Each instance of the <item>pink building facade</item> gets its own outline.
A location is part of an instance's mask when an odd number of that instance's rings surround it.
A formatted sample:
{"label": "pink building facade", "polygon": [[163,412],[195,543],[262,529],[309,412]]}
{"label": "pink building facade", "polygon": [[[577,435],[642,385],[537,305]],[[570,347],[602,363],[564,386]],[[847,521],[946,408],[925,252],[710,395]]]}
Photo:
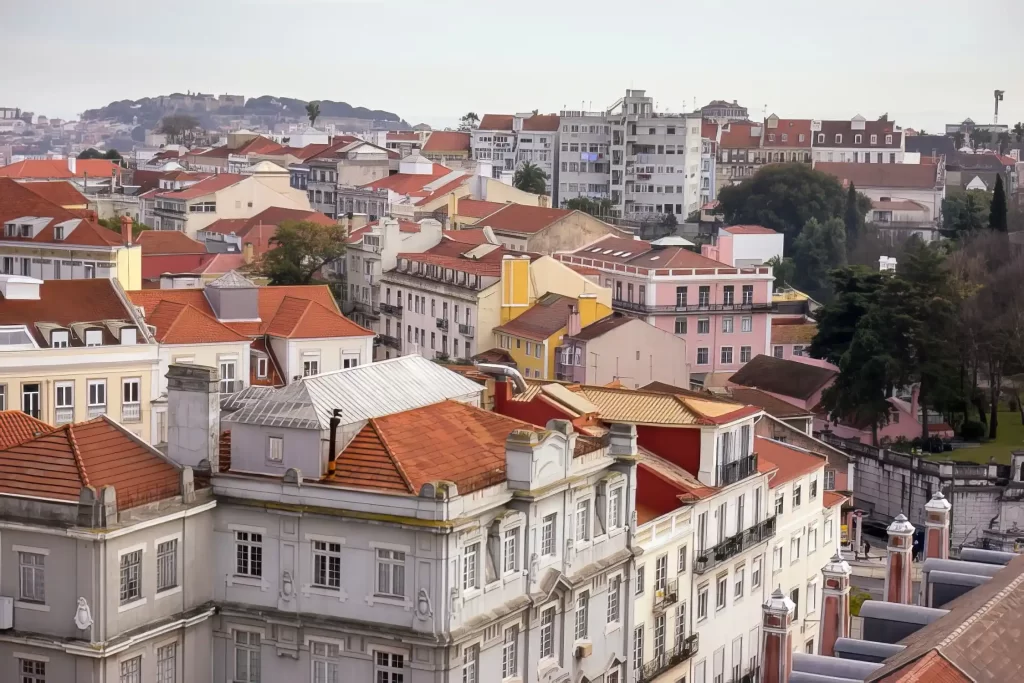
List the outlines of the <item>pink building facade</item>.
{"label": "pink building facade", "polygon": [[645,241],[608,237],[571,254],[559,255],[566,264],[597,269],[602,285],[611,288],[614,309],[640,318],[660,329],[670,332],[685,339],[690,373],[734,371],[759,354],[770,354],[773,273],[770,266],[732,267],[679,247],[656,248]]}

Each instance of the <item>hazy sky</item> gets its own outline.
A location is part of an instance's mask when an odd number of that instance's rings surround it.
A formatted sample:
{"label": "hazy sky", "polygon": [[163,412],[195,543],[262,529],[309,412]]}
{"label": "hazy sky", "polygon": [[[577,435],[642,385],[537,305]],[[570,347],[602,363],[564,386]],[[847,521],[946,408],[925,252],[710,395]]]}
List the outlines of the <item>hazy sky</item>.
{"label": "hazy sky", "polygon": [[583,106],[603,109],[630,87],[647,89],[661,110],[689,109],[713,99],[738,99],[756,119],[763,109],[793,118],[848,118],[858,112],[872,119],[885,111],[901,125],[938,132],[944,123],[970,118],[991,123],[994,88],[1006,90],[1000,122],[1024,121],[1024,0],[856,0],[706,0],[616,1],[520,0],[511,3],[486,0],[46,0],[31,2],[3,1],[0,53],[0,104],[66,118],[113,101],[186,91],[331,99],[395,112],[412,124],[452,125],[464,112],[552,111]]}

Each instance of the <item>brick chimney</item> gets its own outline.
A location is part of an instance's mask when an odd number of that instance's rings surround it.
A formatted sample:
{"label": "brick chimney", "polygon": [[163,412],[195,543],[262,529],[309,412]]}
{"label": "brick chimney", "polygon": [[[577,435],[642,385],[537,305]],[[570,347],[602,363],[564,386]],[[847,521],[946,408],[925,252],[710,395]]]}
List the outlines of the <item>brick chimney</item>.
{"label": "brick chimney", "polygon": [[764,603],[762,611],[762,624],[763,630],[761,660],[763,669],[762,669],[761,683],[788,683],[792,669],[792,647],[790,641],[789,630],[796,605],[782,593],[781,589],[776,588],[769,599]]}
{"label": "brick chimney", "polygon": [[132,232],[133,220],[128,216],[122,216],[120,219],[122,239],[124,245],[128,246],[132,244]]}
{"label": "brick chimney", "polygon": [[849,565],[837,552],[822,570],[824,581],[823,589],[822,616],[819,626],[820,655],[834,657],[834,647],[837,639],[849,637],[850,633],[850,582],[851,570]]}
{"label": "brick chimney", "polygon": [[887,563],[883,596],[885,600],[889,602],[905,604],[912,604],[912,554],[914,527],[903,514],[899,514],[888,528]]}
{"label": "brick chimney", "polygon": [[928,559],[934,558],[943,559],[948,559],[949,551],[950,515],[951,505],[945,498],[941,491],[937,491],[925,506],[926,516],[926,524],[924,548],[924,557]]}

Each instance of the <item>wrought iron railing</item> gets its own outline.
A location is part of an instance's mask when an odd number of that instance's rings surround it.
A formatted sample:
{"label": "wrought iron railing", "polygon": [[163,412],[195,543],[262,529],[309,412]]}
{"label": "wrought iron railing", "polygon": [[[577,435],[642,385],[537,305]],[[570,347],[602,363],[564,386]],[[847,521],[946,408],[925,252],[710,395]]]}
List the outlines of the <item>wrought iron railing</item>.
{"label": "wrought iron railing", "polygon": [[697,553],[694,562],[694,571],[698,574],[703,574],[745,551],[775,536],[776,530],[776,517],[772,516],[756,524],[749,528],[726,539],[703,553]]}
{"label": "wrought iron railing", "polygon": [[87,417],[90,419],[101,416],[106,414],[106,405],[105,404],[101,405],[89,405],[87,408]]}
{"label": "wrought iron railing", "polygon": [[397,316],[401,316],[403,311],[403,307],[399,305],[394,305],[385,303],[381,303],[379,306],[380,312],[388,315]]}
{"label": "wrought iron railing", "polygon": [[638,672],[637,683],[648,683],[669,669],[690,659],[698,652],[699,642],[698,634],[693,633],[669,651],[658,654],[654,658],[643,665]]}
{"label": "wrought iron railing", "polygon": [[74,407],[59,407],[55,409],[55,424],[60,425],[73,422],[74,420]]}
{"label": "wrought iron railing", "polygon": [[443,318],[439,317],[440,318],[436,318],[436,324],[437,328],[443,331],[447,332],[449,328],[449,321],[447,318]]}
{"label": "wrought iron railing", "polygon": [[727,313],[770,312],[773,308],[772,303],[705,304],[687,305],[650,305],[643,303],[617,299],[613,299],[613,308],[634,312],[645,313]]}
{"label": "wrought iron railing", "polygon": [[718,470],[717,483],[719,487],[728,486],[744,479],[752,475],[757,472],[757,454],[755,453],[740,458],[734,461],[719,465]]}
{"label": "wrought iron railing", "polygon": [[459,324],[459,334],[466,336],[472,336],[474,333],[474,328],[472,325],[464,324]]}
{"label": "wrought iron railing", "polygon": [[381,345],[400,350],[401,348],[401,341],[399,338],[385,334],[378,334],[377,339]]}

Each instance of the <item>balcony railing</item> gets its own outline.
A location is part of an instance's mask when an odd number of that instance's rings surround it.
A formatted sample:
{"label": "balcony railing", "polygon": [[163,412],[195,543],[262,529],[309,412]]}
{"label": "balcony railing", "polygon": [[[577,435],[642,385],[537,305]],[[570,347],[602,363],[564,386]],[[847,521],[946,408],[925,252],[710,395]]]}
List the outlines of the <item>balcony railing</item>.
{"label": "balcony railing", "polygon": [[654,611],[663,611],[669,606],[678,601],[678,587],[676,579],[670,579],[665,582],[665,587],[656,590],[655,594],[654,607]]}
{"label": "balcony railing", "polygon": [[380,308],[378,304],[375,304],[363,302],[354,302],[354,310],[366,316],[374,319],[379,318]]}
{"label": "balcony railing", "polygon": [[449,328],[449,320],[446,318],[436,318],[436,324],[437,328],[443,331],[447,332]]}
{"label": "balcony railing", "polygon": [[242,380],[238,379],[222,379],[220,382],[220,394],[232,394],[242,390],[243,384]]}
{"label": "balcony railing", "polygon": [[106,414],[107,408],[105,404],[103,405],[89,405],[87,408],[87,418],[90,419],[98,417]]}
{"label": "balcony railing", "polygon": [[730,683],[758,683],[760,679],[759,676],[760,667],[758,666],[738,677],[735,677],[730,680]]}
{"label": "balcony railing", "polygon": [[384,334],[378,334],[377,339],[381,345],[389,347],[397,350],[401,350],[401,340],[396,337]]}
{"label": "balcony railing", "polygon": [[689,660],[698,652],[699,641],[698,634],[693,633],[669,651],[657,655],[651,660],[645,663],[638,672],[637,683],[646,683],[653,680],[669,669]]}
{"label": "balcony railing", "polygon": [[472,325],[464,324],[459,324],[459,334],[466,336],[472,336],[474,333],[474,328]]}
{"label": "balcony railing", "polygon": [[665,305],[650,305],[642,303],[618,299],[613,299],[613,307],[621,310],[642,313],[721,313],[770,312],[773,307],[771,303],[725,304]]}
{"label": "balcony railing", "polygon": [[138,403],[127,403],[122,404],[121,415],[121,422],[139,422],[141,419],[141,405]]}
{"label": "balcony railing", "polygon": [[757,454],[755,453],[740,458],[734,461],[723,464],[718,467],[717,485],[720,487],[728,486],[744,479],[752,475],[757,472]]}
{"label": "balcony railing", "polygon": [[773,537],[776,531],[776,517],[772,516],[739,533],[726,539],[703,553],[698,553],[694,560],[694,571],[698,574],[703,574],[745,551]]}
{"label": "balcony railing", "polygon": [[397,317],[402,315],[403,307],[399,305],[395,305],[384,303],[380,303],[379,308],[381,313]]}
{"label": "balcony railing", "polygon": [[55,425],[60,425],[70,423],[74,421],[74,407],[59,407],[55,409]]}

